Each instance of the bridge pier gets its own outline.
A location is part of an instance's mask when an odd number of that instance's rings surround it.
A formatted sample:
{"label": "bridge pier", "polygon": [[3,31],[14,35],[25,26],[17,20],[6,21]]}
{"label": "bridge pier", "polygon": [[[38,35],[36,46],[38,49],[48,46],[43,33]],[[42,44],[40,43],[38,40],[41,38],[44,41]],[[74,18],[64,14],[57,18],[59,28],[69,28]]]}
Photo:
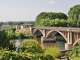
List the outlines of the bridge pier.
{"label": "bridge pier", "polygon": [[41,43],[43,43],[43,42],[45,39],[46,38],[42,36],[41,39]]}
{"label": "bridge pier", "polygon": [[70,43],[65,43],[65,50],[71,50],[72,48],[72,44]]}

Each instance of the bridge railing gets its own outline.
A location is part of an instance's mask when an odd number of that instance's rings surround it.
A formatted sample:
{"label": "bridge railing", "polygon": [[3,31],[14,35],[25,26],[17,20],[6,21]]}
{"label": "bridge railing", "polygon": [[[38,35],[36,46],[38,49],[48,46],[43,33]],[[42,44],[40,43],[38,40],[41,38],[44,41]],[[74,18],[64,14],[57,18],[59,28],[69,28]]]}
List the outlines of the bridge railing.
{"label": "bridge railing", "polygon": [[50,29],[61,30],[69,31],[80,32],[80,28],[70,27],[33,27],[31,28],[42,29]]}

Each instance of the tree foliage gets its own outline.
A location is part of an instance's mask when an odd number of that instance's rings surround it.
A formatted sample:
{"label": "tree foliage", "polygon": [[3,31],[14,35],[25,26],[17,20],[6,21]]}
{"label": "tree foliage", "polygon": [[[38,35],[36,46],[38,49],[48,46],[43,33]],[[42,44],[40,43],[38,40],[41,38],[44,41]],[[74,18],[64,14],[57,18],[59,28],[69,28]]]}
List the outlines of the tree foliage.
{"label": "tree foliage", "polygon": [[21,42],[20,46],[19,47],[19,53],[21,49],[21,52],[27,53],[31,55],[32,56],[34,57],[30,57],[33,59],[31,60],[54,60],[54,56],[52,56],[49,54],[44,55],[44,51],[36,40],[27,40],[29,41],[25,41]]}
{"label": "tree foliage", "polygon": [[66,27],[67,25],[67,21],[63,19],[59,20],[61,19],[56,19],[52,20],[48,18],[44,19],[41,19],[39,24],[37,25],[40,26],[51,27],[55,26],[56,27]]}
{"label": "tree foliage", "polygon": [[68,13],[68,17],[69,15],[68,20],[69,26],[78,27],[80,26],[80,4],[78,5],[74,5],[76,6],[71,7]]}
{"label": "tree foliage", "polygon": [[17,38],[15,32],[16,29],[14,28],[9,28],[5,29],[7,33],[7,35],[9,39],[13,39]]}
{"label": "tree foliage", "polygon": [[48,27],[53,26],[54,22],[53,24],[53,21],[48,18],[44,19],[41,19],[40,22],[39,26],[47,26]]}
{"label": "tree foliage", "polygon": [[29,41],[25,41],[21,42],[20,46],[19,47],[22,51],[34,53],[42,53],[43,51],[41,47],[36,40],[27,40]]}
{"label": "tree foliage", "polygon": [[54,22],[54,26],[59,27],[66,27],[67,25],[67,21],[63,19],[59,20],[61,19],[54,19],[53,22]]}
{"label": "tree foliage", "polygon": [[9,40],[7,34],[8,33],[4,30],[0,30],[0,47],[6,48],[4,47],[9,47]]}
{"label": "tree foliage", "polygon": [[37,15],[35,23],[36,26],[39,26],[41,20],[44,19],[49,18],[51,20],[57,19],[55,18],[67,20],[67,18],[68,18],[66,14],[60,12],[58,13],[53,12],[55,13],[51,12],[42,12],[38,15]]}
{"label": "tree foliage", "polygon": [[67,51],[66,53],[66,57],[69,59],[70,56],[72,59],[73,60],[79,60],[80,58],[80,46],[73,46],[71,51]]}

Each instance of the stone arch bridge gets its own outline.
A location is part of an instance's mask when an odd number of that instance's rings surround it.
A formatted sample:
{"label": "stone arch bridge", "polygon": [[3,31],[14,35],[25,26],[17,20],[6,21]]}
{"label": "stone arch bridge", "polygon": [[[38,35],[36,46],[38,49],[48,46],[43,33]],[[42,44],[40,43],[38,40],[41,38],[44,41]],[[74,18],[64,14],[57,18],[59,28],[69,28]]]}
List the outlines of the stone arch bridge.
{"label": "stone arch bridge", "polygon": [[66,41],[67,42],[65,46],[67,47],[64,49],[70,49],[71,47],[69,46],[75,45],[80,42],[80,28],[76,28],[68,27],[30,27],[30,33],[34,35],[36,33],[37,33],[39,34],[37,35],[42,34],[41,41],[42,41],[50,37],[50,36],[54,37],[56,33],[57,33],[61,34]]}

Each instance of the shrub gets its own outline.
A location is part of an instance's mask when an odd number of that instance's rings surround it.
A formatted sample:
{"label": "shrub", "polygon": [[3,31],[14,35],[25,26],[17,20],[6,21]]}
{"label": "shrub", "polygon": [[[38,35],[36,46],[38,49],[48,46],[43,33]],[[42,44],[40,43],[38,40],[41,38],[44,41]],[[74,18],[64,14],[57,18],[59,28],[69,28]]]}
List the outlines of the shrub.
{"label": "shrub", "polygon": [[66,54],[67,58],[69,59],[70,56],[73,60],[79,60],[80,58],[80,46],[73,46],[72,49],[72,51],[67,51]]}
{"label": "shrub", "polygon": [[51,47],[45,48],[45,50],[44,55],[50,55],[55,58],[60,58],[60,53],[58,48],[54,46],[55,47]]}
{"label": "shrub", "polygon": [[27,53],[21,52],[18,53],[14,51],[10,51],[6,49],[2,49],[1,51],[0,49],[0,60],[31,60],[31,58]]}
{"label": "shrub", "polygon": [[46,55],[46,58],[44,59],[49,60],[56,60],[50,55]]}
{"label": "shrub", "polygon": [[20,38],[18,39],[26,38],[25,34],[21,33],[19,33],[18,37]]}
{"label": "shrub", "polygon": [[43,53],[43,50],[39,44],[36,40],[26,40],[22,42],[21,43],[19,47],[19,49],[25,52],[38,53]]}

